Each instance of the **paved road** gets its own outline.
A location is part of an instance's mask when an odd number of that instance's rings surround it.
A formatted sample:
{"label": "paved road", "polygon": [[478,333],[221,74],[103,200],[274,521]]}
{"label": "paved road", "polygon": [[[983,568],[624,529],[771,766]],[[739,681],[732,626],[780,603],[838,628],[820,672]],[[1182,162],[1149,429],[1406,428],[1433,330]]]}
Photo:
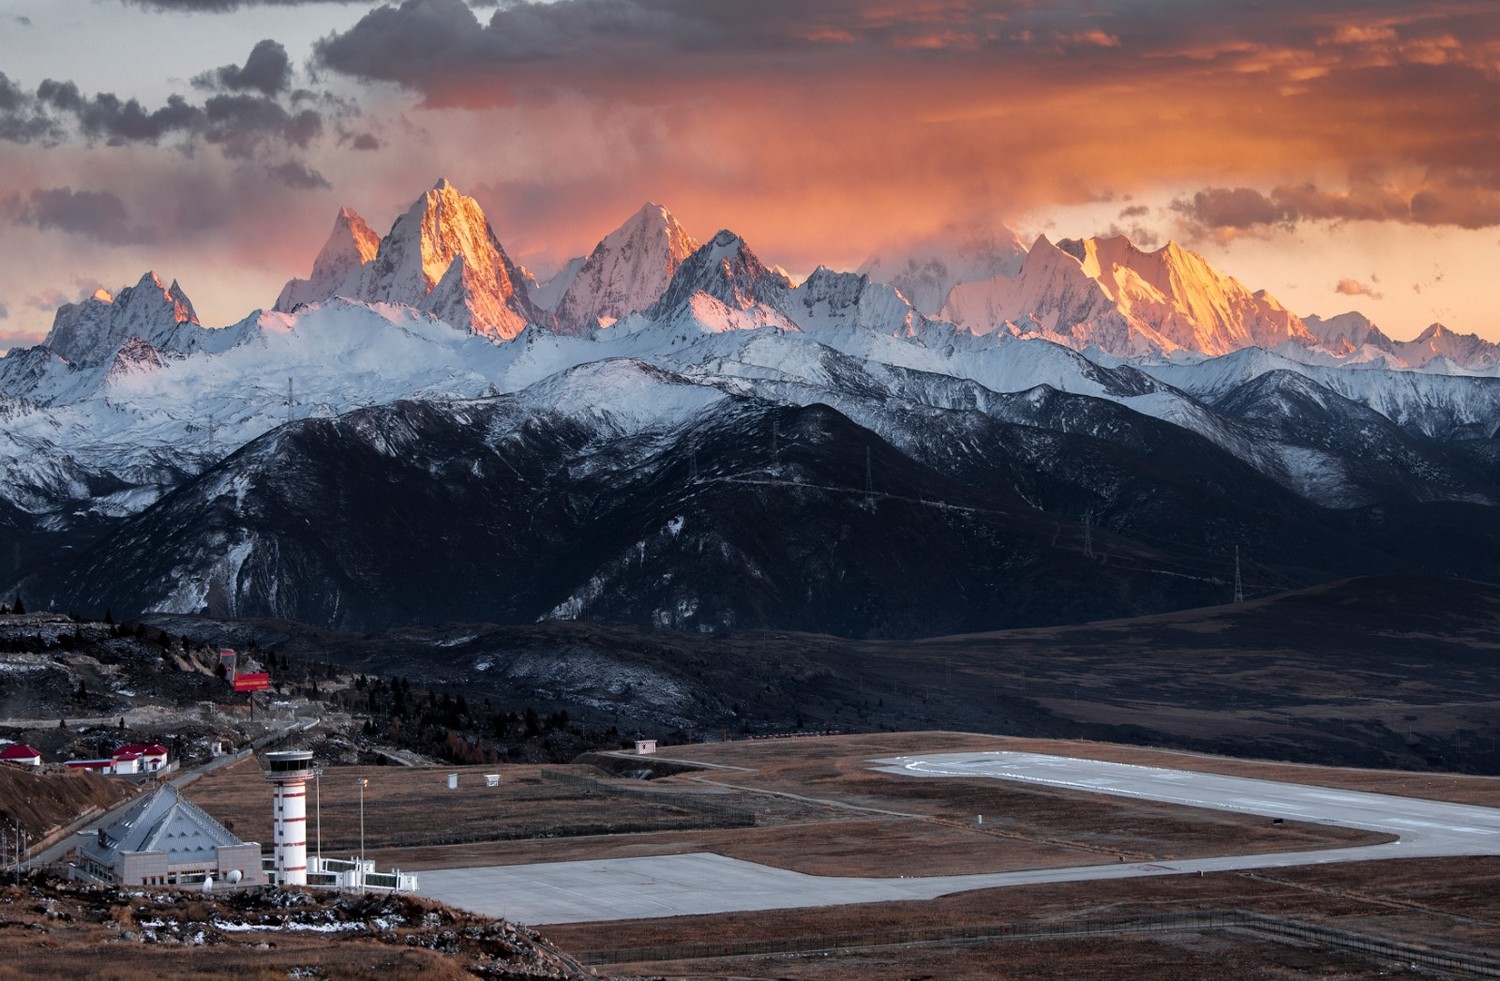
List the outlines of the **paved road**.
{"label": "paved road", "polygon": [[[122,802],[109,810],[74,823],[53,845],[31,856],[28,867],[35,868],[61,861],[77,844],[76,838],[78,834],[108,826],[139,802],[142,796],[136,795]],[[314,728],[320,719],[304,717],[287,726],[259,738],[250,747],[236,753],[214,758],[196,767],[175,772],[166,778],[166,781],[181,789],[209,772],[236,763],[259,748],[298,732]],[[267,794],[267,807],[272,806],[269,788]]]}
{"label": "paved road", "polygon": [[1500,854],[1500,810],[1480,807],[1234,777],[1023,753],[995,752],[899,757],[874,761],[882,771],[907,778],[981,777],[1011,780],[1379,831],[1401,836],[1399,841],[1380,845],[1149,863],[1116,864],[916,878],[843,878],[806,875],[705,853],[645,858],[423,871],[421,893],[480,913],[537,925],[933,898],[954,892],[1035,883],[1110,879],[1424,856]]}

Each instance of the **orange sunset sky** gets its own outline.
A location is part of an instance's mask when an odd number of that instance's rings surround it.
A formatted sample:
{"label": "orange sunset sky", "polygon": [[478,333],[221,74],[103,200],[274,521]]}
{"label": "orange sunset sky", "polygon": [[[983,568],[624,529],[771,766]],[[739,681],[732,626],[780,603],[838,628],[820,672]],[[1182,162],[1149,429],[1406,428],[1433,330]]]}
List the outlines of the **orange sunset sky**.
{"label": "orange sunset sky", "polygon": [[1362,310],[1395,338],[1412,337],[1430,322],[1500,340],[1494,285],[1500,235],[1500,4],[1481,2],[1107,0],[554,0],[408,0],[404,3],[220,0],[6,0],[0,25],[0,348],[40,341],[59,302],[133,282],[148,268],[180,281],[208,325],[226,324],[272,302],[285,279],[306,273],[341,204],[356,208],[380,231],[441,175],[481,200],[508,252],[543,276],[592,245],[648,199],[665,204],[701,239],[726,226],[742,234],[763,259],[803,275],[820,263],[847,269],[910,240],[1015,231],[1025,238],[1125,234],[1147,249],[1174,238],[1303,315]]}

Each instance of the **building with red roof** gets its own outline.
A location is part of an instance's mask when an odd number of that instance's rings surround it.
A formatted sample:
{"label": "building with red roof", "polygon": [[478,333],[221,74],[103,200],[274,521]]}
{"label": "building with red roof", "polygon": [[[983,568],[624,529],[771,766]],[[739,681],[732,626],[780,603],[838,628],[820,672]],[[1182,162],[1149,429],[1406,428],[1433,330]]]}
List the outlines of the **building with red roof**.
{"label": "building with red roof", "polygon": [[6,762],[20,765],[35,766],[40,766],[42,762],[40,751],[28,745],[19,743],[14,743],[0,750],[0,762]]}

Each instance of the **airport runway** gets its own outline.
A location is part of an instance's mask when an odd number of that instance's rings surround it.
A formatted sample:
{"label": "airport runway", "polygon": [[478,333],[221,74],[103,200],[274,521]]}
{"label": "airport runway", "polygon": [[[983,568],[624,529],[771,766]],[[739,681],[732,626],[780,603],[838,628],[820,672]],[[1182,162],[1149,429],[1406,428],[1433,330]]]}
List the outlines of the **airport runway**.
{"label": "airport runway", "polygon": [[1500,809],[1227,776],[1024,753],[988,752],[912,756],[873,760],[880,771],[911,778],[994,778],[1379,831],[1400,836],[1400,840],[1382,845],[1146,863],[1116,864],[948,876],[893,878],[811,876],[706,853],[670,856],[423,871],[420,876],[422,894],[479,913],[531,924],[550,924],[934,898],[956,892],[1015,885],[1266,868],[1407,857],[1500,854]]}

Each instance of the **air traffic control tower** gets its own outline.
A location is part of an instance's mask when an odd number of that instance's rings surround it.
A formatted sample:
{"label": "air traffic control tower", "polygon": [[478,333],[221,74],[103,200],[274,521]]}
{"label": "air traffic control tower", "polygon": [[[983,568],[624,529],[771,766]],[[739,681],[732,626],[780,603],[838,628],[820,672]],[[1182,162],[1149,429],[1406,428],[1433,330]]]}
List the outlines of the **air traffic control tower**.
{"label": "air traffic control tower", "polygon": [[307,885],[306,782],[315,776],[312,763],[313,753],[309,749],[267,752],[265,778],[274,785],[273,844],[275,870],[278,884],[284,886],[303,886]]}

